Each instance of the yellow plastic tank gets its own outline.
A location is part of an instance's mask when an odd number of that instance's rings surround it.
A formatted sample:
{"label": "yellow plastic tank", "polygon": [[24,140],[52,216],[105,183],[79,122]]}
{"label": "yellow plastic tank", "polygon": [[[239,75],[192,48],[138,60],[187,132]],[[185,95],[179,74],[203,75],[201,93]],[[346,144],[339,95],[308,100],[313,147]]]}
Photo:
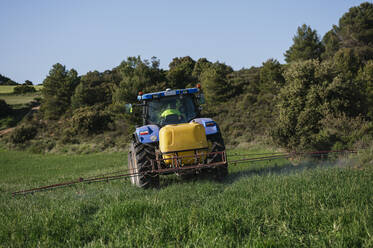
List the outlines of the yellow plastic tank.
{"label": "yellow plastic tank", "polygon": [[[208,143],[206,137],[205,130],[202,124],[193,122],[191,123],[180,124],[172,125],[167,125],[160,130],[159,135],[159,148],[163,155],[164,160],[167,165],[175,164],[175,160],[171,158],[175,158],[177,156],[187,156],[178,161],[183,165],[195,164],[201,162],[206,159],[206,155],[208,147]],[[198,160],[193,155],[196,154],[203,154]]]}

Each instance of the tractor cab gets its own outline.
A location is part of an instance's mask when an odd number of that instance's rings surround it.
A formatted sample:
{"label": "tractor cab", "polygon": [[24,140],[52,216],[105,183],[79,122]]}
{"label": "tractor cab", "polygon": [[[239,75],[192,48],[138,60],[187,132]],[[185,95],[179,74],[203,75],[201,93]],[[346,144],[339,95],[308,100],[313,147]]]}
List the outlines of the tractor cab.
{"label": "tractor cab", "polygon": [[165,91],[153,93],[143,94],[139,93],[138,100],[142,102],[143,109],[143,113],[144,125],[151,124],[156,125],[160,127],[171,124],[175,124],[186,123],[200,116],[200,114],[198,105],[203,101],[203,95],[198,88],[189,88],[191,89],[178,90],[174,90],[168,89]]}

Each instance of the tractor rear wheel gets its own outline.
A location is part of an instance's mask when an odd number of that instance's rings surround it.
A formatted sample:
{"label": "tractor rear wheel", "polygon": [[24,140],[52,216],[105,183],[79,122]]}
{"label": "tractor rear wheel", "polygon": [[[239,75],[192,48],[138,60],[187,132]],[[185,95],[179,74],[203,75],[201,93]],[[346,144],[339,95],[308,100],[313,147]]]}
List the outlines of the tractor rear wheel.
{"label": "tractor rear wheel", "polygon": [[155,152],[154,148],[150,145],[146,145],[138,142],[131,143],[130,149],[128,155],[128,163],[129,173],[134,174],[134,175],[130,177],[132,184],[138,187],[142,188],[159,187],[159,175],[151,174],[152,167],[151,160],[155,159]]}
{"label": "tractor rear wheel", "polygon": [[[224,141],[222,138],[220,133],[219,133],[207,136],[208,141],[211,142],[211,148],[210,152],[216,152],[225,151],[225,148]],[[222,165],[216,166],[213,170],[216,179],[221,180],[225,178],[228,174],[228,165],[227,163]],[[212,154],[207,158],[207,162],[208,164],[212,163],[221,162],[223,161],[223,158],[221,154]]]}

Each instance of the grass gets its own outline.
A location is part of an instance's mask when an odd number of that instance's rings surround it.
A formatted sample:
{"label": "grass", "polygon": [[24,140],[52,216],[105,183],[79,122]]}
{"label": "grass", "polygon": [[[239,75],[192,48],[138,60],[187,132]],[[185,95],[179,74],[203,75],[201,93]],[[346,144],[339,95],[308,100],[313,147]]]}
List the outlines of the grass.
{"label": "grass", "polygon": [[14,95],[13,92],[13,88],[17,86],[7,85],[0,85],[0,99],[6,100],[7,104],[12,105],[12,107],[18,107],[27,104],[32,101],[36,97],[40,97],[41,95],[40,90],[41,90],[43,86],[41,85],[36,85],[34,86],[37,91],[38,92],[19,95]]}
{"label": "grass", "polygon": [[[0,94],[9,94],[13,93],[13,89],[17,86],[11,85],[0,85]],[[40,91],[41,90],[43,86],[41,85],[34,85],[34,88],[38,91]]]}
{"label": "grass", "polygon": [[26,104],[34,100],[35,97],[40,97],[40,93],[38,92],[34,93],[31,93],[23,95],[18,95],[8,94],[0,95],[0,99],[1,99],[5,100],[8,105],[11,105],[16,107],[22,105]]}
{"label": "grass", "polygon": [[[22,189],[119,170],[126,167],[126,153],[76,155],[38,155],[22,152],[0,150],[0,247],[75,247],[79,246],[92,247],[170,247],[336,247],[373,247],[373,219],[373,171],[370,167],[363,170],[356,170],[342,164],[306,162],[294,167],[286,160],[280,160],[231,166],[228,178],[223,183],[206,179],[183,181],[175,176],[161,177],[161,189],[143,190],[131,186],[128,180],[119,180],[106,183],[83,184],[65,188],[12,198],[10,192]],[[237,153],[249,152],[247,150],[231,151]],[[264,152],[262,149],[250,152]]]}

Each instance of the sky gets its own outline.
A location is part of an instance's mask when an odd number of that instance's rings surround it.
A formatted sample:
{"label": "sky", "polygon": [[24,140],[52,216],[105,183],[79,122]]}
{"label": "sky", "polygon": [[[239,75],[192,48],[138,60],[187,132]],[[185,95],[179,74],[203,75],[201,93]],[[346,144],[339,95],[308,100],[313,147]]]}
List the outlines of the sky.
{"label": "sky", "polygon": [[231,66],[236,70],[253,66],[259,66],[269,58],[274,58],[284,64],[284,53],[291,45],[298,26],[305,24],[318,31],[320,38],[336,24],[341,16],[351,8],[365,1],[345,0],[254,0],[190,0],[186,1],[170,0],[145,1],[107,0],[0,0],[0,73],[19,83],[30,80],[35,84],[42,83],[54,63],[61,63],[68,69],[74,68],[81,75],[94,70],[102,71],[110,70],[118,65],[129,56],[139,56],[143,59],[150,59],[153,55],[159,59],[161,68],[167,69],[170,62],[176,57],[190,56],[195,60],[204,57],[213,62],[219,61]]}

